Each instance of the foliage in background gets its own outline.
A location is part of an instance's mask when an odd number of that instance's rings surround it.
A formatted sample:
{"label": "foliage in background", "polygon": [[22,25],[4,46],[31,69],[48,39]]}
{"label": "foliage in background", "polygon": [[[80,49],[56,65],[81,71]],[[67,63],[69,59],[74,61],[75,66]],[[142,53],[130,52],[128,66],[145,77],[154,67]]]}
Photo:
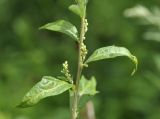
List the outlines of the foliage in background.
{"label": "foliage in background", "polygon": [[[75,74],[76,68],[75,63],[75,59],[77,55],[77,47],[71,47],[76,44],[62,35],[55,33],[42,32],[37,30],[38,27],[47,22],[61,18],[73,20],[74,24],[78,24],[80,20],[66,9],[71,3],[71,1],[57,0],[48,0],[44,1],[38,0],[27,1],[17,0],[12,1],[6,0],[0,0],[0,29],[1,33],[0,38],[0,52],[1,50],[0,60],[0,118],[5,119],[36,119],[40,117],[43,119],[64,119],[69,118],[68,103],[68,95],[58,96],[56,98],[46,99],[35,107],[28,110],[16,110],[13,105],[16,105],[25,92],[29,89],[44,75],[54,75],[59,74],[60,69],[59,67],[65,59],[68,59],[73,68],[70,73]],[[117,0],[101,0],[101,2],[94,0],[90,0],[88,7],[88,20],[90,23],[90,28],[87,34],[88,40],[86,42],[90,51],[93,51],[99,47],[113,44],[126,46],[139,58],[139,69],[135,76],[131,78],[129,74],[132,69],[131,68],[128,61],[124,58],[108,62],[104,61],[89,66],[89,71],[83,71],[88,78],[94,73],[99,83],[97,88],[101,93],[96,96],[93,100],[96,106],[96,114],[99,119],[159,119],[160,115],[159,88],[151,83],[145,76],[148,75],[148,71],[153,73],[154,75],[150,75],[150,79],[157,79],[155,84],[159,84],[159,67],[160,61],[158,55],[160,50],[159,43],[147,40],[146,40],[141,36],[151,27],[145,26],[140,26],[132,20],[123,17],[123,11],[127,8],[140,4],[147,6],[152,12],[152,7],[156,5],[158,8],[160,4],[158,0],[136,0],[132,1],[128,0],[121,0],[121,2],[117,2]],[[70,16],[67,18],[64,16]]]}
{"label": "foliage in background", "polygon": [[[127,9],[124,13],[125,16],[130,18],[134,18],[138,19],[138,20],[141,25],[145,25],[147,29],[143,36],[144,38],[144,39],[153,41],[154,42],[156,41],[159,45],[160,43],[160,9],[157,7],[153,7],[152,10],[149,9],[144,6],[140,5],[138,5],[132,8]],[[148,70],[144,73],[144,77],[149,80],[150,83],[158,90],[160,90],[160,83],[159,79],[160,75],[152,71]],[[156,66],[155,67],[160,74],[160,53],[156,51],[153,57],[153,61]]]}
{"label": "foliage in background", "polygon": [[138,5],[134,7],[126,10],[124,13],[125,16],[128,17],[133,18],[137,18],[139,20],[140,24],[148,26],[148,28],[144,34],[143,37],[144,35],[144,39],[149,40],[153,40],[159,42],[160,42],[160,9],[158,7],[154,7],[153,6],[152,11],[145,7],[141,5]]}

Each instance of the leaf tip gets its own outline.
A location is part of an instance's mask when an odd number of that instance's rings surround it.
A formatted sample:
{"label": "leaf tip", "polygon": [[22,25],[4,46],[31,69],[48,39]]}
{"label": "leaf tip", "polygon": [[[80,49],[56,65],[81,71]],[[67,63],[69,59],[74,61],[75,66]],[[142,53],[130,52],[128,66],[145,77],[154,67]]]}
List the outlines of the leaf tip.
{"label": "leaf tip", "polygon": [[37,29],[40,30],[44,29],[44,26],[42,26]]}
{"label": "leaf tip", "polygon": [[131,56],[133,57],[131,58],[135,65],[135,67],[131,74],[131,76],[133,76],[137,70],[138,66],[138,60],[135,56]]}

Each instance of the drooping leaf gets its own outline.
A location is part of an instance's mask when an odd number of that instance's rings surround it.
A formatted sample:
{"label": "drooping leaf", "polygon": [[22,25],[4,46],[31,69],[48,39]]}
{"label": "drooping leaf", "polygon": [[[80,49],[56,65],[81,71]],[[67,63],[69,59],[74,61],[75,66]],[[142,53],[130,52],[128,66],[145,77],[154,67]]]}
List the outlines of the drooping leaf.
{"label": "drooping leaf", "polygon": [[79,104],[79,108],[82,108],[94,95],[98,93],[98,91],[96,91],[96,81],[95,77],[91,77],[91,78],[92,79],[88,80],[83,76],[82,76],[80,81],[79,90],[80,101]]}
{"label": "drooping leaf", "polygon": [[78,33],[77,29],[74,25],[67,21],[63,20],[59,20],[51,23],[49,23],[39,28],[41,29],[45,29],[53,31],[61,32],[66,34],[73,38],[74,39],[78,41]]}
{"label": "drooping leaf", "polygon": [[50,96],[54,96],[60,94],[64,92],[72,87],[72,84],[70,84],[64,81],[57,79],[53,77],[48,76],[44,76],[41,81],[36,84],[23,98],[22,101],[18,107],[23,107],[23,108],[32,106],[36,104],[41,100],[45,98]]}
{"label": "drooping leaf", "polygon": [[137,69],[138,62],[136,57],[135,56],[131,54],[129,50],[123,47],[112,46],[108,46],[106,47],[100,48],[93,52],[93,54],[89,57],[85,63],[87,63],[100,60],[105,59],[114,58],[120,56],[126,56],[131,59],[134,63],[135,64],[135,68],[132,73],[132,75],[134,74]]}

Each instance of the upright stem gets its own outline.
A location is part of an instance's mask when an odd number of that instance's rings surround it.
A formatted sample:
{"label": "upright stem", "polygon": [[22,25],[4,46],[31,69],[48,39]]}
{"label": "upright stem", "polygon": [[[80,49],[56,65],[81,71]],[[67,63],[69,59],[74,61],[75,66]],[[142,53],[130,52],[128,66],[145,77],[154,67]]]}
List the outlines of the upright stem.
{"label": "upright stem", "polygon": [[81,21],[81,31],[79,44],[78,45],[79,49],[78,53],[79,51],[78,56],[79,54],[78,59],[78,65],[77,72],[76,85],[76,90],[78,91],[79,84],[80,78],[82,71],[83,67],[83,63],[81,55],[81,44],[83,43],[83,39],[85,34],[84,28],[85,22],[85,18],[82,18]]}
{"label": "upright stem", "polygon": [[85,17],[81,18],[81,30],[79,42],[78,47],[79,48],[78,53],[78,61],[77,74],[75,88],[73,100],[72,109],[72,119],[77,119],[78,114],[78,110],[79,96],[79,84],[80,80],[83,67],[83,63],[81,55],[81,45],[82,45],[85,34],[84,28],[85,26]]}

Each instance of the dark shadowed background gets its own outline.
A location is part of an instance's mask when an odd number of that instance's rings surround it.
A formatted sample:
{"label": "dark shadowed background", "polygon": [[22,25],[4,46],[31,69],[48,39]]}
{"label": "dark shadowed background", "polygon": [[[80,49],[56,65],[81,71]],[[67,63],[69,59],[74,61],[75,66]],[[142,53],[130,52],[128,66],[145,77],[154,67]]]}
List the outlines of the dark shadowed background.
{"label": "dark shadowed background", "polygon": [[[21,101],[21,99],[28,90],[45,75],[56,76],[60,75],[61,65],[65,60],[68,60],[72,74],[75,76],[77,64],[77,44],[68,37],[62,34],[45,30],[39,31],[38,28],[46,23],[61,19],[69,20],[79,28],[80,24],[79,18],[67,9],[70,4],[74,2],[73,0],[0,0],[0,119],[69,119],[69,107],[68,92],[61,95],[45,99],[34,107],[25,109],[18,109],[14,107]],[[151,10],[154,6],[160,6],[160,0],[154,0],[89,0],[87,11],[87,16],[89,24],[89,29],[87,36],[86,43],[90,54],[97,48],[109,45],[113,45],[124,46],[130,50],[139,59],[139,65],[137,73],[131,77],[130,75],[134,66],[127,58],[123,57],[117,58],[113,60],[106,60],[90,64],[88,69],[84,70],[85,77],[89,77],[95,75],[98,83],[97,90],[101,92],[93,98],[97,119],[160,119],[160,42],[148,40],[145,40],[141,35],[149,29],[147,26],[140,25],[135,20],[127,18],[123,15],[125,9],[132,7],[138,4],[144,5]]]}

